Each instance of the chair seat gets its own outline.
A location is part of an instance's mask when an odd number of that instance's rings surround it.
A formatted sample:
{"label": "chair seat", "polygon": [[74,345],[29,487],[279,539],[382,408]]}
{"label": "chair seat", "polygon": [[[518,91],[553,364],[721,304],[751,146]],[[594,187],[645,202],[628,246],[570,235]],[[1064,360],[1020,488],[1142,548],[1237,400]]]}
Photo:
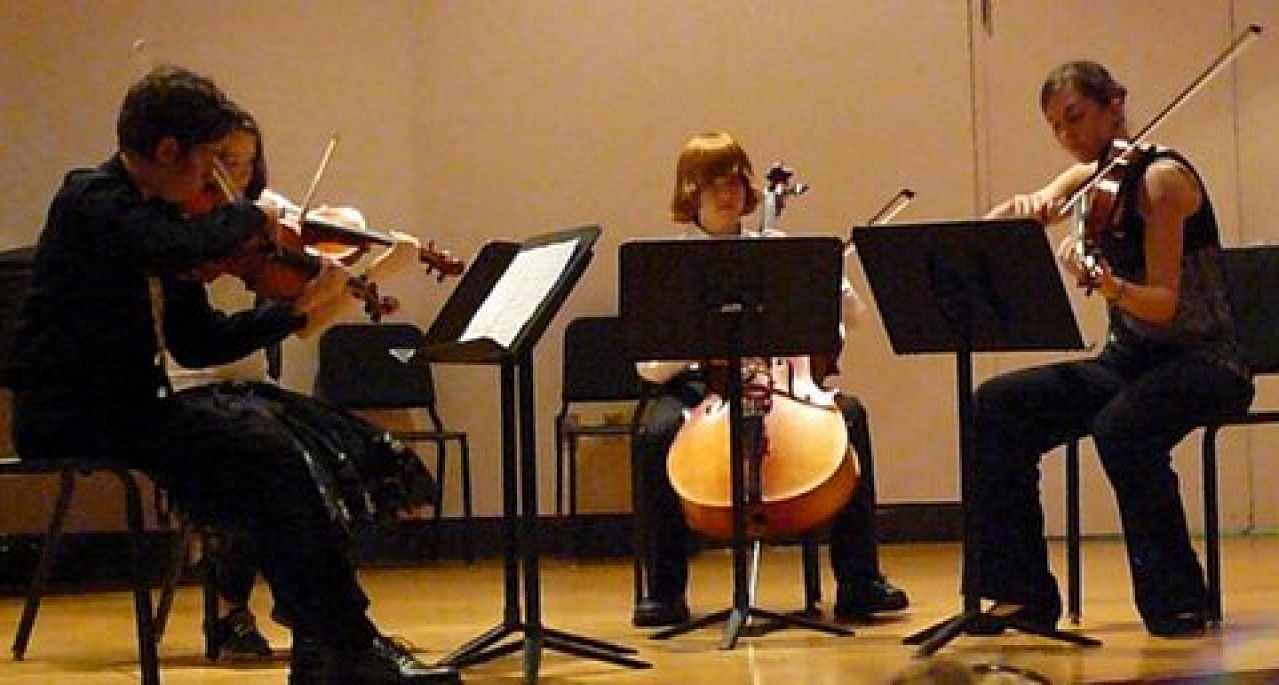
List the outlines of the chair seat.
{"label": "chair seat", "polygon": [[564,431],[566,435],[572,435],[581,436],[585,435],[594,436],[626,436],[630,434],[632,430],[631,426],[620,424],[579,425],[571,424],[565,424]]}
{"label": "chair seat", "polygon": [[406,441],[445,440],[463,440],[467,439],[467,433],[462,431],[446,430],[437,431],[433,430],[397,430],[390,433],[398,439]]}
{"label": "chair seat", "polygon": [[124,465],[106,459],[82,457],[70,457],[46,459],[26,459],[14,456],[0,458],[0,475],[24,475],[55,474],[69,470],[84,475],[95,471],[106,470],[129,470]]}
{"label": "chair seat", "polygon": [[1242,415],[1231,417],[1217,421],[1214,425],[1219,426],[1255,425],[1273,423],[1279,422],[1279,410],[1263,410],[1261,411],[1252,411]]}

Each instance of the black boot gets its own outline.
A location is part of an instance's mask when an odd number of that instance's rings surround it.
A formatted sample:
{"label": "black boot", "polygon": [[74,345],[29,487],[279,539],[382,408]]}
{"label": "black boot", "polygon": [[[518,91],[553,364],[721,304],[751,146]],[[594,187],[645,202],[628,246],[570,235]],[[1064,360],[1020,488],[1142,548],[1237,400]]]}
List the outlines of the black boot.
{"label": "black boot", "polygon": [[458,670],[449,666],[429,666],[421,662],[406,649],[392,640],[378,636],[359,648],[346,653],[344,669],[346,677],[341,685],[457,685],[462,682]]}
{"label": "black boot", "polygon": [[834,607],[834,614],[837,619],[843,621],[869,618],[878,613],[900,611],[909,607],[910,601],[906,591],[894,585],[882,576],[839,584],[837,591],[837,600]]}
{"label": "black boot", "polygon": [[295,636],[292,645],[290,672],[288,685],[338,685],[341,681],[339,651],[318,638],[307,638]]}
{"label": "black boot", "polygon": [[207,639],[216,658],[220,660],[235,661],[269,659],[272,655],[271,645],[257,627],[255,617],[247,607],[240,606],[234,608],[207,628]]}

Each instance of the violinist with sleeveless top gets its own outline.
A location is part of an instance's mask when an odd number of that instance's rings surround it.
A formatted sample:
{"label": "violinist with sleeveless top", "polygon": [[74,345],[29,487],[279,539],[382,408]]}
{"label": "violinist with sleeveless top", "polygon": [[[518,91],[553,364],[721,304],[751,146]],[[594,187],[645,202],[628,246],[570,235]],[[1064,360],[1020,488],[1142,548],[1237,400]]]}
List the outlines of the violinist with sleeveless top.
{"label": "violinist with sleeveless top", "polygon": [[207,186],[228,135],[238,126],[240,112],[211,80],[176,66],[157,67],[130,87],[117,118],[118,152],[101,166],[69,172],[55,196],[36,247],[32,278],[12,356],[15,445],[24,460],[89,454],[144,471],[154,478],[196,522],[246,531],[276,601],[286,609],[293,625],[289,685],[419,685],[460,682],[456,669],[424,665],[404,647],[383,636],[367,615],[368,602],[349,557],[346,536],[328,498],[317,488],[315,461],[297,440],[294,413],[265,403],[230,413],[173,393],[163,360],[165,350],[186,366],[201,367],[228,362],[304,328],[314,313],[346,295],[349,273],[339,265],[325,262],[297,297],[227,314],[212,308],[205,284],[189,276],[197,266],[232,255],[274,228],[273,215],[242,199],[191,217],[185,207]]}
{"label": "violinist with sleeveless top", "polygon": [[[668,457],[687,410],[697,406],[708,394],[707,378],[700,365],[681,362],[642,362],[637,365],[641,376],[656,387],[641,419],[641,426],[633,446],[633,456],[642,472],[640,496],[647,499],[646,534],[647,595],[636,605],[631,622],[638,627],[672,626],[688,620],[691,614],[687,602],[689,528],[667,471]],[[876,544],[874,471],[866,409],[855,397],[840,393],[835,396],[860,463],[861,481],[848,503],[836,514],[830,528],[830,556],[838,586],[834,614],[842,620],[865,618],[877,613],[903,610],[910,604],[906,592],[890,583],[880,571]],[[742,227],[742,217],[751,214],[759,203],[751,162],[743,147],[727,132],[713,132],[695,136],[685,144],[678,161],[671,211],[675,222],[690,225],[682,238],[699,239],[756,234]]]}
{"label": "violinist with sleeveless top", "polygon": [[1080,286],[1103,297],[1110,322],[1105,346],[1096,357],[1015,371],[988,380],[977,389],[975,404],[976,460],[972,499],[965,504],[973,520],[976,571],[966,592],[996,602],[968,631],[994,635],[1022,624],[1041,629],[1054,626],[1062,611],[1059,590],[1049,567],[1039,490],[1039,464],[1047,450],[1090,434],[1119,506],[1136,604],[1148,632],[1158,636],[1188,636],[1204,631],[1207,593],[1202,570],[1190,540],[1170,451],[1190,431],[1217,417],[1245,411],[1253,395],[1252,376],[1241,356],[1223,284],[1217,221],[1203,179],[1188,160],[1174,149],[1155,145],[1125,146],[1129,133],[1125,112],[1126,91],[1100,63],[1076,60],[1053,69],[1041,87],[1040,107],[1058,143],[1078,161],[1039,190],[1013,197],[989,212],[991,217],[1035,217],[1047,223],[1059,218],[1072,197],[1114,153],[1125,155],[1117,177],[1096,185],[1095,211],[1087,219],[1086,242],[1071,234],[1060,245],[1057,256]]}

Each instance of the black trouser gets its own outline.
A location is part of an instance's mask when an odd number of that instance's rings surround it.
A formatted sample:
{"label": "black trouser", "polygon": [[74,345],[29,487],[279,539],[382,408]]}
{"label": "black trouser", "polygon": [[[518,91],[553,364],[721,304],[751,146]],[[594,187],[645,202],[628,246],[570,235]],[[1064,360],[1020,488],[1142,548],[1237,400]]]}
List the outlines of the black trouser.
{"label": "black trouser", "polygon": [[967,575],[975,585],[966,591],[991,599],[1061,606],[1057,585],[1049,567],[1039,490],[1039,463],[1046,450],[1090,434],[1119,505],[1137,606],[1146,622],[1204,608],[1206,591],[1203,574],[1189,537],[1177,476],[1171,466],[1171,449],[1192,430],[1215,417],[1244,411],[1252,399],[1252,386],[1247,380],[1221,365],[1186,357],[1144,365],[1108,349],[1099,359],[1067,362],[1008,373],[986,382],[977,390],[975,410],[977,453],[967,510],[972,519],[975,568]]}
{"label": "black trouser", "polygon": [[[662,601],[672,601],[685,595],[688,577],[688,531],[679,499],[668,478],[666,467],[670,447],[683,421],[683,410],[697,405],[705,395],[705,385],[681,377],[665,385],[647,404],[633,447],[633,454],[640,471],[639,496],[644,498],[644,514],[636,522],[646,526],[640,537],[646,544],[645,561],[649,583],[646,590],[650,598]],[[834,516],[829,529],[830,557],[837,583],[843,584],[880,578],[875,526],[876,499],[873,461],[866,409],[855,397],[836,395],[847,426],[850,443],[859,458],[860,481],[848,503]]]}
{"label": "black trouser", "polygon": [[20,393],[15,404],[15,436],[20,453],[27,457],[91,455],[117,458],[154,476],[197,522],[245,531],[277,603],[291,616],[295,633],[338,644],[371,638],[373,627],[364,614],[369,602],[357,582],[344,535],[325,508],[293,436],[273,414],[239,404],[193,403],[177,397],[142,407],[119,407],[107,403],[77,410],[57,402],[41,401]]}
{"label": "black trouser", "polygon": [[209,547],[203,551],[211,576],[212,586],[219,598],[234,606],[242,606],[248,604],[257,577],[259,564],[252,548],[252,538],[242,531],[226,528],[221,529],[211,529],[206,538]]}

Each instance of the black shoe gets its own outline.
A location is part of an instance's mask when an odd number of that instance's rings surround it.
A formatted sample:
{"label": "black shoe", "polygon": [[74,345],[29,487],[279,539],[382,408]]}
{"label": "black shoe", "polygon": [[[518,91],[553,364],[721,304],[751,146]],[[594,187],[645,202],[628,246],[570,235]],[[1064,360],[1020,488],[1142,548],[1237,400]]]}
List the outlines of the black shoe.
{"label": "black shoe", "polygon": [[345,673],[346,678],[341,685],[457,685],[461,683],[461,676],[455,668],[448,666],[428,666],[411,654],[407,648],[386,637],[376,637],[362,648],[346,655]]}
{"label": "black shoe", "polygon": [[462,679],[455,668],[443,666],[427,666],[418,660],[403,647],[384,637],[377,637],[360,649],[340,649],[315,638],[294,638],[288,685],[459,685]]}
{"label": "black shoe", "polygon": [[285,628],[292,628],[292,620],[291,616],[287,610],[279,604],[275,604],[272,608],[270,616],[272,621]]}
{"label": "black shoe", "polygon": [[1191,610],[1164,617],[1150,618],[1145,621],[1148,632],[1155,636],[1169,638],[1195,637],[1203,635],[1206,630],[1206,619],[1205,612],[1197,610]]}
{"label": "black shoe", "polygon": [[690,618],[690,611],[685,601],[681,599],[673,601],[665,601],[653,599],[643,599],[638,602],[633,611],[632,623],[635,627],[661,627],[678,625],[687,622]]}
{"label": "black shoe", "polygon": [[1061,614],[1060,603],[1030,604],[1017,604],[1005,602],[998,602],[988,610],[979,614],[967,623],[964,631],[971,635],[984,636],[997,636],[1008,630],[1017,630],[1034,634],[1054,631]]}
{"label": "black shoe", "polygon": [[255,617],[247,607],[236,607],[225,616],[216,620],[212,625],[207,628],[210,651],[219,660],[235,661],[256,660],[270,658],[273,652],[269,643],[257,627]]}
{"label": "black shoe", "polygon": [[288,685],[339,685],[342,681],[340,670],[341,661],[339,652],[331,646],[318,639],[299,637],[295,635],[292,644],[290,670]]}
{"label": "black shoe", "polygon": [[837,591],[837,598],[834,610],[835,618],[842,620],[849,620],[869,617],[876,613],[906,610],[910,602],[907,593],[900,588],[893,585],[882,577],[871,580],[842,584]]}

